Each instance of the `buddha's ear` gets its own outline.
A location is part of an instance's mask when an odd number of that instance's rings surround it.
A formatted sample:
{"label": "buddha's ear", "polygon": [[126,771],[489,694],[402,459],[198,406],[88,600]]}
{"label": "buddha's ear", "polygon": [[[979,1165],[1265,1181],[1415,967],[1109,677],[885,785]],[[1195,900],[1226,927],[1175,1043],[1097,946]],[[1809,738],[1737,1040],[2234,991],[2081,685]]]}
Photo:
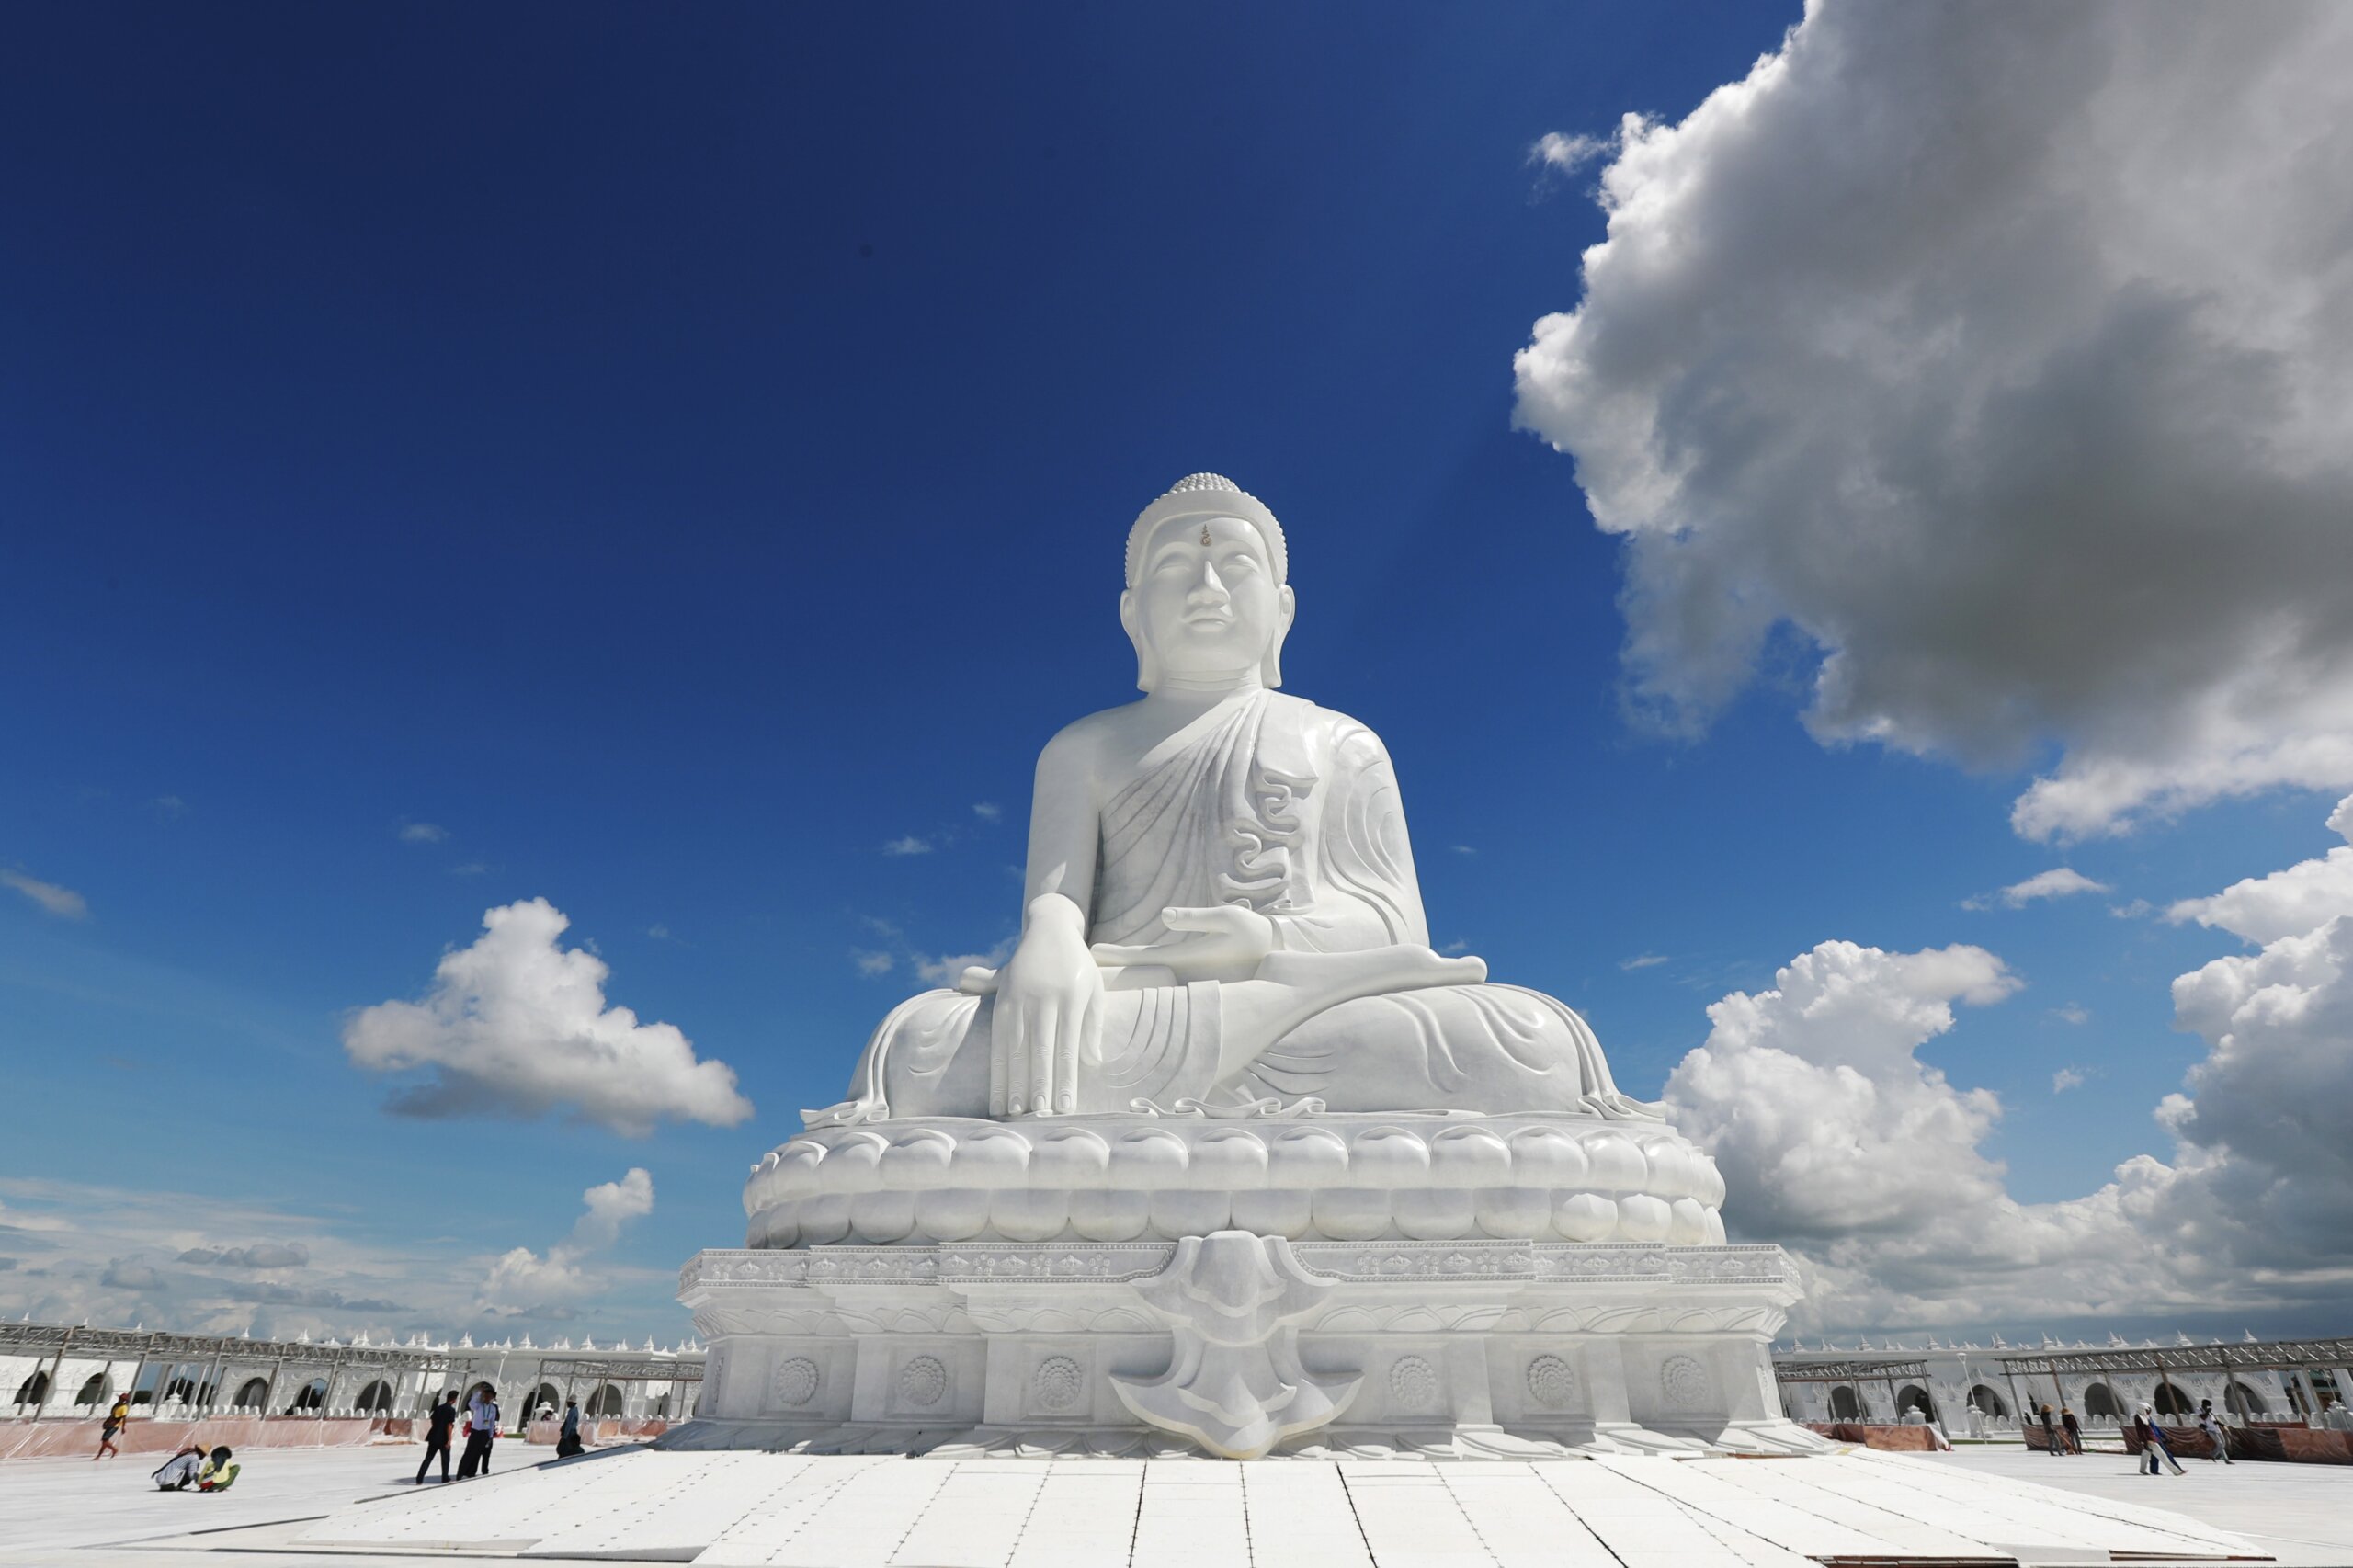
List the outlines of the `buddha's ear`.
{"label": "buddha's ear", "polygon": [[1282,681],[1279,660],[1282,645],[1295,618],[1296,600],[1293,589],[1287,583],[1279,589],[1278,602],[1278,623],[1269,645],[1262,660],[1260,675],[1262,685],[1270,689],[1280,687]]}
{"label": "buddha's ear", "polygon": [[1135,651],[1138,662],[1137,688],[1147,693],[1153,690],[1158,680],[1158,671],[1148,644],[1140,631],[1140,611],[1135,603],[1133,592],[1122,591],[1120,602],[1120,619]]}

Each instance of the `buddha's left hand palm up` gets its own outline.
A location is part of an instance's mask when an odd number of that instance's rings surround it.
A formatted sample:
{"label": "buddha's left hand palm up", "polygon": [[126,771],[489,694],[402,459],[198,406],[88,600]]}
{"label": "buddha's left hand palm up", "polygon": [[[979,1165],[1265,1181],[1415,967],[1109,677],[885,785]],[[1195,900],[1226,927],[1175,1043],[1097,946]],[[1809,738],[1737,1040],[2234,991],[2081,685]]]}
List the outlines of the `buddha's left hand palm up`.
{"label": "buddha's left hand palm up", "polygon": [[1179,982],[1209,979],[1233,980],[1247,978],[1276,947],[1276,927],[1270,918],[1242,903],[1202,907],[1175,907],[1163,911],[1162,922],[1173,935],[1155,945],[1095,944],[1090,949],[1097,963],[1105,968],[1155,964],[1171,969]]}

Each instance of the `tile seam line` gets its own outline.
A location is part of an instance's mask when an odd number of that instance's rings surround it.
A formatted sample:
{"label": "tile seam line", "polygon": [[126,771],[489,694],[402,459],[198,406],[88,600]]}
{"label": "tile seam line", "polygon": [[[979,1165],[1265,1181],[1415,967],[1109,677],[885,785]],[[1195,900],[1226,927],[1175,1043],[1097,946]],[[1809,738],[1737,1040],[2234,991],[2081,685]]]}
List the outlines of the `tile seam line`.
{"label": "tile seam line", "polygon": [[1544,1486],[1563,1506],[1620,1568],[1627,1568],[1626,1561],[1600,1530],[1594,1528],[1586,1519],[1573,1500],[1554,1485],[1549,1472],[1538,1471],[1534,1463],[1529,1463],[1528,1468]]}
{"label": "tile seam line", "polygon": [[[1752,1493],[1748,1494],[1767,1503],[1775,1503],[1834,1527],[1856,1533],[1867,1533],[1861,1528],[1787,1498],[1773,1497],[1764,1494]],[[1688,1510],[1703,1512],[1726,1523],[1733,1523],[1709,1506],[1676,1496],[1637,1475],[1631,1475],[1613,1465],[1606,1467],[1644,1486],[1654,1494]],[[1753,1528],[1745,1525],[1734,1525],[1743,1532],[1800,1556],[1811,1556],[1784,1540],[1777,1540],[1760,1528]],[[1961,1539],[1969,1539],[1956,1530],[1948,1532]],[[1736,1485],[1726,1478],[1711,1477],[1722,1481],[1728,1485]]]}
{"label": "tile seam line", "polygon": [[[2042,1543],[2045,1549],[2100,1551],[2096,1532],[2080,1532],[2073,1524],[2075,1515],[2093,1511],[2071,1507],[2063,1500],[2027,1496],[2006,1490],[2001,1496],[1985,1501],[1986,1517],[2024,1529],[2052,1535],[2089,1534],[2093,1539],[2078,1541],[2054,1541]],[[1930,1488],[1912,1483],[1908,1475],[1888,1477],[1902,1492],[1888,1503],[1857,1495],[1825,1480],[1805,1477],[1806,1483],[1832,1495],[1880,1509],[1921,1528],[1942,1531],[1965,1540],[1975,1539],[1997,1551],[2004,1550],[1999,1544],[1920,1515],[1919,1498],[1951,1506],[1967,1507],[1939,1495]],[[2037,1526],[2031,1517],[2020,1517],[2016,1506],[2020,1503],[2058,1508],[2066,1517],[2067,1524]],[[2165,1533],[2143,1523],[2135,1527],[2155,1534]],[[2008,1508],[1995,1509],[1995,1501],[2011,1505]],[[2027,1485],[2047,1491],[2039,1483],[2026,1482]]]}
{"label": "tile seam line", "polygon": [[1359,1539],[1364,1547],[1368,1562],[1379,1568],[1381,1557],[1373,1549],[1345,1467],[1337,1460],[1329,1461],[1341,1484],[1344,1494],[1347,1500],[1350,1516],[1358,1531]]}

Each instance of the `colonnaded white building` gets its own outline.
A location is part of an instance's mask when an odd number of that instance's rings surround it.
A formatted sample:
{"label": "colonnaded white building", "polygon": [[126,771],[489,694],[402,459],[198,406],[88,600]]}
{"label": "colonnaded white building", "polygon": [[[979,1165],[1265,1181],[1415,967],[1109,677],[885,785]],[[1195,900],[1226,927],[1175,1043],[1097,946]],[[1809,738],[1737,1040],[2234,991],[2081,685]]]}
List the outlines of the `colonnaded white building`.
{"label": "colonnaded white building", "polygon": [[536,1345],[530,1338],[477,1345],[468,1336],[455,1343],[288,1340],[19,1322],[0,1324],[0,1397],[12,1400],[0,1412],[21,1420],[102,1415],[118,1395],[130,1394],[134,1416],[185,1420],[229,1415],[311,1417],[421,1415],[446,1390],[466,1394],[486,1383],[498,1389],[505,1412],[517,1421],[576,1398],[585,1415],[610,1418],[680,1419],[688,1415],[702,1376],[703,1350],[692,1341],[675,1346],[577,1344]]}
{"label": "colonnaded white building", "polygon": [[2045,1404],[2074,1412],[2087,1427],[2115,1426],[2145,1402],[2162,1417],[2186,1418],[2208,1400],[2233,1423],[2269,1420],[2317,1422],[2326,1409],[2353,1396],[2353,1338],[2194,1343],[2178,1335],[2175,1340],[2062,1345],[2049,1340],[2032,1346],[1939,1344],[1805,1347],[1802,1343],[1774,1354],[1774,1368],[1785,1412],[1798,1422],[1896,1422],[1915,1409],[1957,1437],[1970,1430],[2016,1430],[2021,1415]]}

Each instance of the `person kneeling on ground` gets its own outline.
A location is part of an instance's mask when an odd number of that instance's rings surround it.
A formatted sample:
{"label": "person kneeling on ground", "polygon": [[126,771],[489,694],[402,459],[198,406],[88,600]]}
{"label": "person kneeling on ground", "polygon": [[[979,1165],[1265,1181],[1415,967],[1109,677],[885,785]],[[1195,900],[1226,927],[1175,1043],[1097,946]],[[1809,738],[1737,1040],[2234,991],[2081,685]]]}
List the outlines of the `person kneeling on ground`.
{"label": "person kneeling on ground", "polygon": [[182,1449],[152,1474],[159,1489],[180,1491],[193,1485],[203,1492],[224,1490],[231,1484],[239,1467],[231,1462],[232,1450],[224,1446],[213,1448],[208,1455],[200,1445],[190,1445]]}

